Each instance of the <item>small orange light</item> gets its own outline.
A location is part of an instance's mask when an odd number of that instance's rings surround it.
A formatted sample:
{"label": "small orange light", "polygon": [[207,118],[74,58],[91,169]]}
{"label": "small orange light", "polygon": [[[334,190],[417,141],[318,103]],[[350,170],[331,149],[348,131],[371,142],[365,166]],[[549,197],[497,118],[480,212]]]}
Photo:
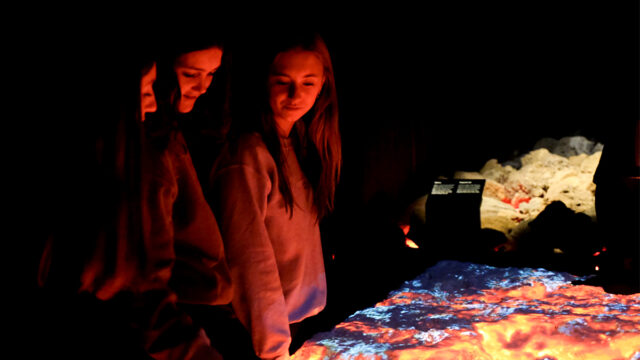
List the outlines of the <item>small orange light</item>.
{"label": "small orange light", "polygon": [[405,236],[406,235],[407,235],[410,230],[410,225],[406,224],[402,225],[400,225],[400,227],[402,230]]}
{"label": "small orange light", "polygon": [[599,266],[596,265],[595,268],[596,271],[599,271]]}
{"label": "small orange light", "polygon": [[600,251],[598,251],[594,253],[593,256],[599,256],[601,254]]}
{"label": "small orange light", "polygon": [[418,249],[416,248],[420,248],[419,247],[415,242],[408,238],[405,238],[405,245],[408,247]]}

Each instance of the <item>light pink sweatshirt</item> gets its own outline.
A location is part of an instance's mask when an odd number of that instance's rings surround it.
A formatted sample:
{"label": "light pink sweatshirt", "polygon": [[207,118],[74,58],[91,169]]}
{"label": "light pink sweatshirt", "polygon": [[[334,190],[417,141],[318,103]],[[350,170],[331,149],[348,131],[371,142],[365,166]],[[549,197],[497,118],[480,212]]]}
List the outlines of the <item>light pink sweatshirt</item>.
{"label": "light pink sweatshirt", "polygon": [[253,133],[240,137],[237,143],[226,146],[212,172],[211,181],[215,204],[234,290],[232,305],[238,317],[251,333],[254,349],[261,359],[285,359],[289,357],[288,348],[291,341],[289,325],[319,313],[326,305],[326,282],[319,228],[313,203],[313,190],[300,168],[290,143],[283,143],[283,151],[287,160],[286,173],[290,180],[294,202],[293,217],[287,210],[280,190],[276,164],[259,134]]}

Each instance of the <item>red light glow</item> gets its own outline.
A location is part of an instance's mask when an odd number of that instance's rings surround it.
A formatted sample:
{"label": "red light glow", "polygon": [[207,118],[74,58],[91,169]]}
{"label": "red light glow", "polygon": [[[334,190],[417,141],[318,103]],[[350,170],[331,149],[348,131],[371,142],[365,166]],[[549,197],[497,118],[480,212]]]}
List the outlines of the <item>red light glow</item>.
{"label": "red light glow", "polygon": [[529,197],[520,197],[510,198],[506,197],[502,199],[502,202],[509,204],[516,209],[518,209],[521,203],[528,203],[532,199]]}

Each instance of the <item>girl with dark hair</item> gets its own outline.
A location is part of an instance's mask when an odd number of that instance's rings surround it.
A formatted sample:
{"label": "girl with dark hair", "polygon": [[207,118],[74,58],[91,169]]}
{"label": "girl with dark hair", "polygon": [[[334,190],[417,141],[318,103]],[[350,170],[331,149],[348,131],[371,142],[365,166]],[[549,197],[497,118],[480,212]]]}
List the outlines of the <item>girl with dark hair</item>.
{"label": "girl with dark hair", "polygon": [[206,183],[213,163],[226,137],[230,124],[229,106],[230,66],[231,58],[230,51],[225,51],[225,42],[219,29],[196,32],[187,36],[172,35],[176,37],[159,62],[159,82],[157,86],[164,118],[158,125],[165,128],[177,129],[182,135],[188,148],[196,172],[201,183]]}
{"label": "girl with dark hair", "polygon": [[[196,147],[200,156],[207,159],[215,154],[207,139],[215,143],[208,135],[212,133],[219,139],[223,139],[226,132],[223,126],[208,126],[210,112],[201,110],[213,107],[214,99],[206,98],[223,59],[223,46],[212,33],[207,32],[196,37],[183,37],[169,48],[158,64],[158,75],[159,111],[146,122],[147,134],[160,161],[152,177],[153,190],[148,193],[153,197],[150,206],[154,227],[166,240],[167,246],[158,249],[158,253],[165,252],[165,258],[174,262],[170,273],[166,273],[170,287],[177,293],[179,307],[188,313],[196,324],[205,328],[214,347],[218,349],[224,345],[219,343],[217,332],[222,328],[218,315],[231,300],[232,288],[225,260],[223,243],[216,219],[204,196],[192,155],[192,146],[203,145]],[[207,134],[200,137],[201,131]]]}
{"label": "girl with dark hair", "polygon": [[219,218],[234,290],[232,304],[235,314],[250,334],[255,354],[262,359],[288,359],[291,340],[290,325],[317,314],[324,308],[326,301],[326,282],[319,227],[319,221],[333,209],[335,191],[340,172],[341,151],[336,90],[331,59],[323,39],[316,34],[274,36],[265,76],[265,87],[261,119],[252,132],[240,134],[224,148],[211,174],[211,187],[214,209]]}
{"label": "girl with dark hair", "polygon": [[[65,204],[70,211],[51,208],[48,237],[38,271],[39,303],[35,308],[41,325],[37,327],[38,347],[49,357],[108,359],[119,358],[191,359],[220,357],[201,328],[194,326],[190,318],[176,306],[176,296],[167,283],[172,264],[172,253],[163,249],[168,245],[153,224],[153,181],[150,176],[155,170],[158,160],[149,148],[142,130],[142,123],[157,107],[153,86],[156,76],[156,64],[146,52],[138,55],[127,50],[124,62],[111,61],[103,72],[104,77],[100,89],[104,90],[103,103],[93,117],[95,149],[89,166],[83,167],[82,188],[67,181],[58,183],[51,188],[51,193],[64,196],[51,204]],[[125,53],[123,49],[117,47],[111,54]]]}
{"label": "girl with dark hair", "polygon": [[176,43],[159,62],[158,73],[159,113],[145,122],[148,138],[153,144],[155,151],[161,154],[163,163],[154,177],[155,188],[152,193],[157,197],[157,223],[163,223],[162,232],[173,238],[173,250],[176,255],[170,283],[177,293],[179,301],[183,303],[217,305],[229,303],[231,294],[229,277],[224,260],[224,249],[216,219],[205,199],[191,156],[191,152],[182,130],[181,116],[191,113],[196,103],[207,91],[222,60],[223,48],[218,41],[195,42],[192,38],[192,43],[185,44],[186,39]]}

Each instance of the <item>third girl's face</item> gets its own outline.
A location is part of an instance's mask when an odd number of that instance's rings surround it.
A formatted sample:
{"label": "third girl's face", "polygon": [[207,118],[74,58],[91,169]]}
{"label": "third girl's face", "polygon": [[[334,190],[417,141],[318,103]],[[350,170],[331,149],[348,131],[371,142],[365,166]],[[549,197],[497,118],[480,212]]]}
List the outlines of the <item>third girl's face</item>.
{"label": "third girl's face", "polygon": [[324,73],[322,61],[314,52],[298,49],[293,49],[278,54],[274,61],[268,82],[270,106],[277,124],[279,128],[290,129],[294,123],[298,120],[312,108],[318,95],[322,88],[324,80]]}
{"label": "third girl's face", "polygon": [[156,111],[157,107],[155,96],[153,89],[153,85],[156,80],[157,71],[155,62],[151,69],[147,73],[142,76],[140,84],[141,96],[140,102],[141,106],[141,120],[144,121],[147,113],[152,113]]}
{"label": "third girl's face", "polygon": [[220,67],[223,51],[219,48],[213,47],[211,48],[194,51],[183,54],[177,58],[174,67],[177,77],[181,94],[180,98],[177,104],[177,110],[181,113],[189,113],[193,108],[195,103],[199,96],[205,93],[212,81],[214,73]]}

